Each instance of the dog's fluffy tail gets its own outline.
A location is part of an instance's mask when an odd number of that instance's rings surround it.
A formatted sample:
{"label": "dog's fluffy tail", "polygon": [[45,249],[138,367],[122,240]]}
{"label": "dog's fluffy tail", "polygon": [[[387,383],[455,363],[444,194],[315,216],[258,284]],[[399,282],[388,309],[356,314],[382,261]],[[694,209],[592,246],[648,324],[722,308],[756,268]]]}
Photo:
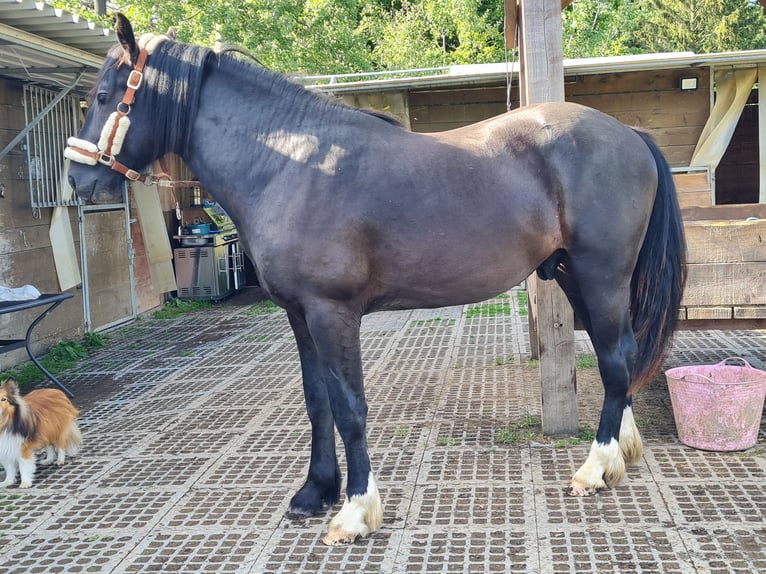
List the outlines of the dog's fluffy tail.
{"label": "dog's fluffy tail", "polygon": [[79,453],[82,441],[81,432],[76,422],[77,421],[72,421],[70,426],[65,448],[66,454],[68,456],[77,456]]}

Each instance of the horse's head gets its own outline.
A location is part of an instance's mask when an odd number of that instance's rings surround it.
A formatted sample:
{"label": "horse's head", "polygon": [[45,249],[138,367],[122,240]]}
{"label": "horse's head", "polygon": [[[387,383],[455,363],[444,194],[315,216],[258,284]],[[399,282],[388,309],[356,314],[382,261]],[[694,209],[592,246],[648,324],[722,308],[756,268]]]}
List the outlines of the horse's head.
{"label": "horse's head", "polygon": [[137,42],[129,21],[119,13],[116,18],[116,32],[119,43],[108,55],[92,92],[86,118],[77,138],[70,138],[64,155],[70,159],[69,180],[73,188],[82,199],[96,203],[115,202],[120,196],[120,186],[124,177],[135,180],[142,177],[139,171],[156,159],[166,150],[159,150],[155,142],[157,129],[152,120],[148,92],[157,88],[149,88],[145,76],[152,53],[167,36],[143,37]]}

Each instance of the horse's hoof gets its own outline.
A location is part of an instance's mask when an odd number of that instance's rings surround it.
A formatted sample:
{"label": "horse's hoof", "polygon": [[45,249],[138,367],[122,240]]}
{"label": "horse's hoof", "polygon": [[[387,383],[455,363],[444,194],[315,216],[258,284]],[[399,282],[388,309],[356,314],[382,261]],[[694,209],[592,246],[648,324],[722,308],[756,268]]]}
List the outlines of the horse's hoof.
{"label": "horse's hoof", "polygon": [[331,529],[326,536],[322,540],[324,544],[329,546],[342,545],[350,545],[354,543],[357,537],[357,535],[346,532],[339,529]]}
{"label": "horse's hoof", "polygon": [[290,520],[297,521],[305,520],[314,516],[325,514],[330,507],[324,504],[321,508],[315,509],[309,509],[291,506],[284,514],[284,517]]}
{"label": "horse's hoof", "polygon": [[328,487],[322,487],[318,486],[311,481],[307,481],[299,491],[293,497],[285,516],[292,520],[304,520],[308,518],[326,513],[337,501],[340,497],[340,488],[334,484]]}
{"label": "horse's hoof", "polygon": [[585,484],[578,481],[572,481],[569,488],[567,492],[569,496],[578,497],[586,497],[595,495],[602,487],[598,486],[590,486]]}
{"label": "horse's hoof", "polygon": [[352,544],[359,537],[365,537],[382,526],[383,512],[381,500],[371,471],[368,478],[368,486],[366,494],[354,495],[346,499],[340,511],[330,522],[328,533],[323,540],[326,545]]}

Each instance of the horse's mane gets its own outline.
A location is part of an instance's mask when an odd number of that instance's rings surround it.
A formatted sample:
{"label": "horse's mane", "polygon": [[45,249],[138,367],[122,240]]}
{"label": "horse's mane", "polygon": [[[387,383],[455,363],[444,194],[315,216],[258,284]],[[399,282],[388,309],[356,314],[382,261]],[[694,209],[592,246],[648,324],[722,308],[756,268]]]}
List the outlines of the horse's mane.
{"label": "horse's mane", "polygon": [[214,66],[231,74],[242,82],[255,82],[262,86],[268,85],[268,89],[279,94],[282,99],[297,105],[304,101],[306,106],[317,101],[321,107],[330,110],[337,109],[352,113],[361,113],[375,117],[393,125],[402,126],[398,120],[381,112],[357,109],[340,102],[331,96],[309,91],[285,76],[271,71],[260,64],[243,58],[235,51],[228,49],[218,53],[203,47],[171,41],[164,41],[149,59],[146,71],[146,83],[153,87],[148,92],[148,105],[157,119],[162,117],[162,125],[155,126],[157,137],[154,144],[159,149],[170,149],[164,142],[178,142],[183,148],[172,150],[182,155],[189,143],[190,131],[186,128],[194,122],[199,102],[200,89],[207,66]]}
{"label": "horse's mane", "polygon": [[[285,96],[299,96],[308,92],[327,107],[346,110],[371,116],[398,127],[405,127],[398,119],[386,113],[377,110],[356,108],[345,104],[330,95],[307,90],[299,84],[293,81],[287,76],[270,71],[251,53],[238,47],[227,46],[220,54],[230,56],[228,65],[232,66],[232,71],[239,76],[246,76],[254,73],[268,74],[272,76],[272,88],[283,92]],[[254,61],[254,63],[243,59],[240,54]]]}
{"label": "horse's mane", "polygon": [[[169,149],[181,155],[188,146],[191,133],[188,127],[193,124],[198,107],[201,86],[207,61],[214,55],[212,50],[206,48],[184,44],[173,41],[162,42],[149,59],[145,74],[146,84],[152,88],[147,91],[147,104],[156,118],[160,118],[161,124],[154,126],[156,151]],[[180,145],[180,149],[164,145],[165,142]]]}
{"label": "horse's mane", "polygon": [[371,116],[375,117],[395,126],[404,128],[404,124],[397,118],[385,112],[380,111],[371,109],[361,109],[361,111]]}

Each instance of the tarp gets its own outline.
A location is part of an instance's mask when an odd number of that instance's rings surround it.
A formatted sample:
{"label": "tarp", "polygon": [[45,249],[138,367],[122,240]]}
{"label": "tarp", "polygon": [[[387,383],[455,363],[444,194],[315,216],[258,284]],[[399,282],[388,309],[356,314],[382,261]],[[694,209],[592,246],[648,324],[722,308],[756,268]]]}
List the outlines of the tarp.
{"label": "tarp", "polygon": [[715,104],[700,137],[690,162],[690,166],[705,166],[713,170],[717,167],[729,144],[743,109],[750,95],[757,77],[757,67],[732,70],[722,70],[717,72],[715,76],[716,94]]}

